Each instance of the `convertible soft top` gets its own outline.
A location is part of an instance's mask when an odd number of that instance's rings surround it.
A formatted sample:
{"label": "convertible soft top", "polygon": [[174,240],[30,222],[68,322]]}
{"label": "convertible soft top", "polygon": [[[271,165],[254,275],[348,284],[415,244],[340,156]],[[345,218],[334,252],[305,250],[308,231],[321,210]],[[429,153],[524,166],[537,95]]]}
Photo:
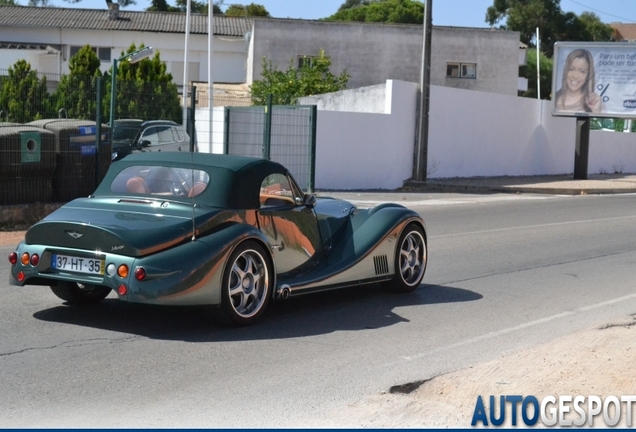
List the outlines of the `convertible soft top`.
{"label": "convertible soft top", "polygon": [[287,174],[287,169],[278,163],[264,159],[239,156],[201,153],[177,152],[158,152],[150,153],[131,154],[119,161],[114,162],[103,181],[95,192],[94,196],[112,196],[118,194],[111,190],[110,186],[116,176],[125,169],[132,166],[157,166],[185,168],[206,171],[210,177],[210,186],[202,193],[196,197],[196,202],[203,204],[221,208],[234,209],[256,209],[260,207],[259,197],[261,182],[267,176],[274,173]]}

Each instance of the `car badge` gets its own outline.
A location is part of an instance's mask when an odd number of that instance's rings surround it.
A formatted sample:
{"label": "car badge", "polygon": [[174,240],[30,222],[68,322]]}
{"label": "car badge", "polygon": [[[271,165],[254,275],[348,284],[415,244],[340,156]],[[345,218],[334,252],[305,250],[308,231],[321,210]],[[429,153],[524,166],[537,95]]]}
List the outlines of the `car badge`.
{"label": "car badge", "polygon": [[84,234],[73,231],[66,231],[66,233],[70,236],[75,239],[77,239],[83,236]]}

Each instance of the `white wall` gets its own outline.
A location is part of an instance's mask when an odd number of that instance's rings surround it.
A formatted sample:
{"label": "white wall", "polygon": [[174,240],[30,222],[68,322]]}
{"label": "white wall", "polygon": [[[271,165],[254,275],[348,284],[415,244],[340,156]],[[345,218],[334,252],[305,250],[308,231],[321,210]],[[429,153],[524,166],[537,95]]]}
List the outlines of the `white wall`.
{"label": "white wall", "polygon": [[[196,108],[195,113],[195,123],[196,141],[199,151],[206,153],[222,154],[224,150],[224,142],[225,124],[224,120],[225,114],[225,107],[213,107],[213,113],[212,122],[210,122],[210,108]],[[212,132],[212,145],[210,145],[210,132]]]}
{"label": "white wall", "polygon": [[431,102],[430,100],[428,171],[429,177],[452,177],[557,174],[571,171],[573,167],[574,148],[563,144],[574,141],[574,119],[553,118],[549,114],[549,104],[531,99],[431,86]]}
{"label": "white wall", "polygon": [[386,93],[388,102],[383,113],[367,113],[319,110],[317,122],[316,165],[316,180],[315,185],[317,189],[359,189],[396,188],[402,186],[404,181],[410,178],[412,172],[415,123],[415,110],[417,103],[417,84],[388,80]]}
{"label": "white wall", "polygon": [[590,131],[590,147],[588,169],[588,173],[636,173],[636,134],[632,133],[597,131]]}
{"label": "white wall", "polygon": [[[429,178],[487,176],[504,176],[573,174],[574,166],[576,119],[569,117],[555,117],[551,115],[551,101],[546,101],[431,86],[431,101],[428,170]],[[636,135],[601,131],[591,131],[588,174],[623,172],[636,172]]]}

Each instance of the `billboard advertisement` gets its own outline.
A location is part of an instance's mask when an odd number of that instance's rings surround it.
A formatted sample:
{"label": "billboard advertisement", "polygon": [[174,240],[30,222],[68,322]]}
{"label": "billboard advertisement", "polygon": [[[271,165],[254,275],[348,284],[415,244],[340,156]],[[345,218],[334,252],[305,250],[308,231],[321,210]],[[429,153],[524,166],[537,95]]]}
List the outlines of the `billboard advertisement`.
{"label": "billboard advertisement", "polygon": [[636,43],[614,42],[597,43],[593,42],[557,42],[555,46],[554,54],[552,90],[552,114],[558,116],[592,117],[636,118]]}

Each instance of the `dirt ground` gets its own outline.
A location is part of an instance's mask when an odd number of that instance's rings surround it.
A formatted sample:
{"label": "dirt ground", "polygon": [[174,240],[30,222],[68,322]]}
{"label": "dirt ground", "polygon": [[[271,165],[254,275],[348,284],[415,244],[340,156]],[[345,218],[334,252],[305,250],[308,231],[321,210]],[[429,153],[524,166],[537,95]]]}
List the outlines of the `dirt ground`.
{"label": "dirt ground", "polygon": [[24,240],[25,231],[0,231],[0,246],[6,246],[17,245],[23,238]]}
{"label": "dirt ground", "polygon": [[[489,407],[488,395],[494,395],[497,401],[500,395],[534,395],[540,402],[545,395],[600,396],[603,400],[608,396],[636,395],[636,325],[636,313],[622,320],[562,337],[533,348],[504,355],[497,359],[439,376],[425,382],[409,394],[387,392],[373,396],[333,412],[330,421],[319,420],[307,426],[313,427],[390,428],[452,427],[461,428],[470,427],[478,395],[483,397],[487,416]],[[626,427],[626,410],[623,405],[619,427]],[[605,427],[601,414],[595,418],[594,426]],[[632,428],[636,423],[636,402],[632,406]],[[511,412],[507,410],[505,426],[511,427]],[[576,412],[571,412],[564,418],[574,420],[580,418]],[[519,411],[517,420],[519,425],[523,425]]]}
{"label": "dirt ground", "polygon": [[[374,428],[470,427],[478,395],[483,396],[488,416],[488,395],[513,395],[534,396],[540,401],[545,395],[599,396],[603,399],[608,396],[636,395],[636,313],[621,320],[559,338],[535,347],[504,355],[497,359],[439,376],[413,387],[412,391],[405,393],[387,391],[346,406],[332,412],[327,419],[310,419],[298,427]],[[24,236],[24,231],[0,231],[0,246],[17,245]],[[623,406],[620,427],[628,427],[625,410]],[[636,402],[632,408],[632,428],[636,423]],[[605,426],[601,415],[595,421],[596,426]],[[565,419],[577,419],[579,415],[573,412],[567,415]],[[504,425],[511,427],[509,410]]]}

